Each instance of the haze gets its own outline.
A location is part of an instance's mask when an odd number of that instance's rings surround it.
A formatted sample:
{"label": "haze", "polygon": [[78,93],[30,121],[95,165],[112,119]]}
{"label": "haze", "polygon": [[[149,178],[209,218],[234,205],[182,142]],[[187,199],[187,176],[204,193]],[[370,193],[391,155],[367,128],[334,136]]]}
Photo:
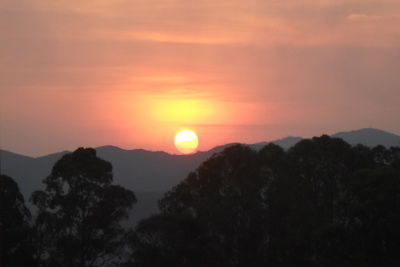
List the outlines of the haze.
{"label": "haze", "polygon": [[400,74],[400,2],[396,0],[321,0],[265,1],[261,0],[199,1],[155,0],[149,1],[105,0],[86,3],[80,1],[28,0],[3,0],[0,6],[0,147],[12,151],[34,156],[83,146],[96,146],[111,144],[126,148],[143,148],[177,153],[173,143],[174,133],[183,128],[191,128],[197,132],[201,140],[199,150],[206,150],[216,145],[237,141],[251,143],[279,138],[289,135],[309,136],[373,126],[400,134]]}

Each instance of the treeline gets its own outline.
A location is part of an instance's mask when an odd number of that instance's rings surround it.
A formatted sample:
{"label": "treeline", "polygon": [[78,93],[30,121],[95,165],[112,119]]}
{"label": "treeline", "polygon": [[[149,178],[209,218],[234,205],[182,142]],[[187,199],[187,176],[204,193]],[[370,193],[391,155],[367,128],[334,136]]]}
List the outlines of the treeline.
{"label": "treeline", "polygon": [[9,177],[2,175],[0,179],[0,266],[40,266],[81,267],[110,266],[133,267],[182,266],[200,267],[209,266],[398,266],[400,262],[400,161],[400,148],[352,146],[340,139],[323,136],[303,140],[287,151],[271,143],[258,152],[240,144],[230,147],[208,159],[183,181],[163,196],[159,203],[160,213],[143,220],[133,229],[120,225],[136,201],[134,193],[112,183],[112,165],[97,157],[95,150],[81,148],[59,160],[48,177],[44,179],[45,190],[33,192],[31,200],[37,208],[37,213],[31,217],[15,182]]}

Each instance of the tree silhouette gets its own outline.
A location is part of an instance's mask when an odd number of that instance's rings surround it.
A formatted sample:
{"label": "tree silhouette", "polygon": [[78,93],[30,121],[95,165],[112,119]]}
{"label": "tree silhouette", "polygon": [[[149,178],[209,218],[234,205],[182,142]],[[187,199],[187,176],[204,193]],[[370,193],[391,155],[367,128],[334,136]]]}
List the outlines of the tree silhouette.
{"label": "tree silhouette", "polygon": [[224,150],[221,154],[215,155],[205,162],[184,181],[168,192],[160,202],[161,215],[150,218],[140,223],[135,233],[136,237],[134,244],[135,250],[133,257],[142,260],[134,266],[163,266],[162,261],[149,263],[146,256],[157,253],[161,255],[168,255],[168,260],[179,266],[258,266],[266,262],[265,245],[268,241],[267,231],[268,225],[266,215],[269,208],[268,192],[273,174],[267,170],[261,175],[258,167],[260,163],[257,158],[257,153],[245,146],[237,145]]}
{"label": "tree silhouette", "polygon": [[120,186],[111,184],[113,179],[112,170],[112,165],[108,162],[97,157],[95,149],[87,148],[80,148],[75,151],[62,157],[54,166],[50,174],[44,181],[46,186],[44,191],[37,191],[32,194],[32,200],[39,210],[35,223],[37,236],[38,256],[41,266],[59,266],[82,267],[109,266],[121,261],[120,257],[127,231],[120,224],[121,220],[128,216],[128,211],[136,201],[134,193]]}
{"label": "tree silhouette", "polygon": [[29,236],[30,230],[29,225],[30,213],[26,206],[22,195],[16,182],[12,178],[5,175],[0,175],[0,266],[6,267],[11,266],[15,267],[22,266],[35,266],[33,258],[33,250],[29,241]]}
{"label": "tree silhouette", "polygon": [[230,147],[208,159],[199,168],[166,194],[160,201],[160,213],[140,222],[130,241],[133,251],[131,266],[267,266],[396,266],[400,260],[398,253],[400,246],[400,148],[377,147],[372,149],[360,145],[352,147],[343,140],[324,136],[303,140],[287,151],[271,143],[257,152],[240,145]]}
{"label": "tree silhouette", "polygon": [[159,215],[155,215],[140,222],[136,228],[134,234],[131,238],[130,242],[134,249],[134,255],[131,262],[127,266],[155,267],[156,266],[194,266],[194,267],[218,265],[220,259],[217,255],[217,251],[210,251],[209,247],[211,243],[208,236],[199,222],[186,214],[182,214],[177,216]]}

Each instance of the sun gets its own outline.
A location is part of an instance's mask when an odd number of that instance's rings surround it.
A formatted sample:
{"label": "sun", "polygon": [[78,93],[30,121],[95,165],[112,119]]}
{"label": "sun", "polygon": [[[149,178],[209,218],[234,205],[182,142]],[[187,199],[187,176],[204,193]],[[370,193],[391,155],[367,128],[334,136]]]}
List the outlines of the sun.
{"label": "sun", "polygon": [[174,143],[176,147],[181,153],[185,154],[189,154],[195,152],[198,146],[199,142],[197,134],[193,131],[189,130],[181,130],[176,134],[174,139]]}

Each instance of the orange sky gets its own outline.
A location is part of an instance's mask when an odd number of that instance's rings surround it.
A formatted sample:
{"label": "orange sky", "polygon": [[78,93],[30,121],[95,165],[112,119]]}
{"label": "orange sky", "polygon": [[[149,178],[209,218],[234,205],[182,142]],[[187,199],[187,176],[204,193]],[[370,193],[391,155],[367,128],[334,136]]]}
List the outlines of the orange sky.
{"label": "orange sky", "polygon": [[0,148],[35,156],[62,150],[72,150],[79,146],[116,145],[126,149],[141,148],[177,153],[173,143],[174,133],[183,128],[191,128],[199,134],[201,151],[217,145],[236,141],[249,143],[270,140],[292,135],[309,136],[373,126],[400,134],[400,1],[396,0],[251,0],[247,1],[185,0],[98,0],[89,2],[73,0],[3,0],[0,9]]}

